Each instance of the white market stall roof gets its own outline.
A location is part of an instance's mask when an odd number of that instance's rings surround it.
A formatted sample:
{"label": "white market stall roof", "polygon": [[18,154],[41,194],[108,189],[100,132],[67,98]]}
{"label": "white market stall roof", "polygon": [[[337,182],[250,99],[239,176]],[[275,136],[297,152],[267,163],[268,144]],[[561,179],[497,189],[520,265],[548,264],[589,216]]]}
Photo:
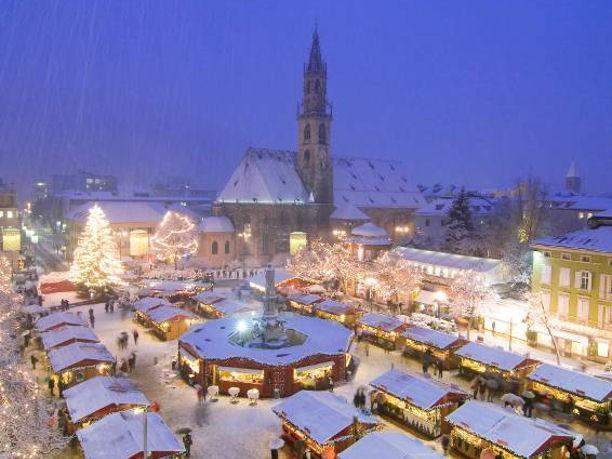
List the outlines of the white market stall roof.
{"label": "white market stall roof", "polygon": [[260,311],[261,309],[261,304],[247,303],[235,300],[224,299],[220,301],[213,304],[213,307],[225,315],[242,314],[244,313]]}
{"label": "white market stall roof", "polygon": [[197,355],[206,359],[226,360],[233,357],[237,357],[268,365],[286,365],[316,354],[331,355],[343,354],[347,352],[352,339],[352,332],[338,323],[322,319],[292,314],[281,314],[280,318],[285,322],[285,329],[294,329],[308,336],[303,344],[276,349],[271,349],[242,346],[233,343],[229,340],[238,333],[239,323],[245,322],[248,328],[252,327],[258,318],[246,318],[239,316],[233,316],[209,321],[205,323],[194,327],[180,338],[179,342],[190,346]]}
{"label": "white market stall roof", "polygon": [[384,229],[370,222],[368,222],[351,229],[351,235],[355,236],[359,236],[369,238],[388,238],[388,233]]}
{"label": "white market stall roof", "polygon": [[541,451],[549,440],[553,437],[566,437],[571,440],[576,434],[541,419],[531,418],[515,414],[512,410],[508,410],[498,405],[477,401],[469,401],[445,418],[448,422],[489,441],[495,443],[520,456],[528,458]]}
{"label": "white market stall roof", "polygon": [[[124,411],[109,415],[89,426],[77,431],[77,436],[82,447],[85,459],[129,459],[143,454],[143,438],[144,430],[143,413],[136,413],[132,411]],[[150,412],[147,415],[147,431],[148,451],[155,457],[164,457],[161,453],[168,455],[183,453],[184,449],[158,413]]]}
{"label": "white market stall roof", "polygon": [[332,314],[339,315],[350,313],[353,311],[353,307],[350,305],[329,299],[327,299],[319,303],[315,304],[315,309]]}
{"label": "white market stall roof", "polygon": [[300,391],[272,408],[273,412],[307,434],[314,440],[321,445],[352,425],[355,417],[361,423],[373,425],[378,425],[379,421],[373,416],[365,414],[347,402],[345,398],[329,392]]}
{"label": "white market stall roof", "polygon": [[444,398],[450,395],[457,395],[467,397],[469,395],[457,386],[453,385],[449,385],[427,378],[396,370],[390,370],[368,383],[373,387],[388,393],[400,399],[405,400],[414,405],[424,410],[429,410],[434,408],[443,401]]}
{"label": "white market stall roof", "polygon": [[84,222],[89,215],[89,210],[96,204],[101,208],[110,224],[143,223],[151,223],[156,224],[161,222],[166,212],[164,206],[158,203],[131,201],[102,201],[96,202],[92,201],[79,206],[68,213],[66,218],[70,220]]}
{"label": "white market stall roof", "polygon": [[568,233],[562,236],[546,237],[535,240],[532,245],[535,247],[544,247],[563,248],[594,251],[608,253],[612,253],[612,226],[601,226],[594,229],[589,229]]}
{"label": "white market stall roof", "polygon": [[99,376],[87,380],[63,391],[63,396],[72,422],[75,423],[107,407],[117,407],[121,405],[135,406],[146,406],[150,403],[145,396],[136,386],[134,382],[127,378]]}
{"label": "white market stall roof", "polygon": [[367,215],[357,207],[349,205],[345,205],[334,208],[335,209],[330,216],[330,219],[334,220],[355,221],[368,221],[369,219],[368,215]]}
{"label": "white market stall roof", "polygon": [[398,247],[392,250],[409,262],[439,266],[464,270],[469,270],[484,273],[494,270],[501,266],[502,261],[493,259],[467,256],[419,249],[407,247]]}
{"label": "white market stall roof", "polygon": [[493,366],[506,371],[511,371],[518,367],[529,359],[527,357],[500,349],[473,342],[471,342],[455,351],[455,355],[468,358],[485,364]]}
{"label": "white market stall roof", "polygon": [[221,301],[225,299],[225,297],[213,292],[209,291],[203,291],[192,297],[194,300],[203,304],[212,304]]}
{"label": "white market stall roof", "polygon": [[367,313],[358,318],[358,323],[362,324],[389,332],[395,331],[406,324],[400,319],[395,317],[382,314],[374,313]]}
{"label": "white market stall roof", "polygon": [[85,362],[87,366],[94,365],[101,363],[114,363],[115,359],[103,344],[97,343],[82,343],[78,342],[66,346],[51,350],[48,354],[51,367],[54,373],[58,373],[74,367],[78,367]]}
{"label": "white market stall roof", "polygon": [[172,320],[179,319],[193,319],[197,317],[194,314],[188,311],[172,306],[160,306],[160,307],[149,310],[146,314],[151,321],[159,324],[165,322]]}
{"label": "white market stall roof", "polygon": [[172,306],[172,303],[171,303],[165,299],[161,298],[151,297],[145,297],[134,302],[133,307],[135,310],[143,313],[147,313],[149,311],[162,306]]}
{"label": "white market stall roof", "polygon": [[63,325],[67,325],[88,326],[84,319],[75,314],[67,312],[56,312],[58,313],[53,313],[41,318],[36,321],[35,326],[39,331],[46,331],[59,326]]}
{"label": "white market stall roof", "polygon": [[224,216],[210,216],[203,218],[199,226],[200,232],[205,233],[232,233],[235,231],[234,226],[230,219]]}
{"label": "white market stall roof", "polygon": [[150,280],[148,286],[150,289],[158,291],[167,293],[171,293],[185,291],[190,291],[196,289],[197,285],[192,282],[181,281],[175,280]]}
{"label": "white market stall roof", "polygon": [[318,295],[312,294],[304,294],[298,293],[296,294],[292,294],[288,296],[288,300],[293,301],[300,304],[307,305],[312,305],[324,299]]}
{"label": "white market stall roof", "polygon": [[612,398],[612,382],[586,374],[559,367],[554,365],[543,363],[527,376],[529,380],[540,382],[550,386],[556,387],[567,392],[573,393],[600,402],[605,401]]}
{"label": "white market stall roof", "polygon": [[[274,271],[274,285],[277,286],[281,283],[287,280],[299,277],[287,271],[282,269],[276,268]],[[257,275],[253,276],[249,281],[250,286],[261,290],[265,290],[266,281],[265,276],[265,271],[260,271]]]}
{"label": "white market stall roof", "polygon": [[42,342],[44,350],[49,350],[59,346],[72,340],[79,342],[100,342],[97,336],[93,331],[93,330],[87,327],[78,325],[65,325],[58,328],[41,333]]}
{"label": "white market stall roof", "polygon": [[417,439],[400,432],[383,431],[379,432],[373,432],[368,434],[339,454],[339,459],[370,459],[374,458],[395,459],[443,459],[443,456]]}
{"label": "white market stall roof", "polygon": [[457,336],[453,335],[429,328],[413,326],[403,332],[402,336],[417,342],[426,344],[440,349],[444,349],[462,340]]}

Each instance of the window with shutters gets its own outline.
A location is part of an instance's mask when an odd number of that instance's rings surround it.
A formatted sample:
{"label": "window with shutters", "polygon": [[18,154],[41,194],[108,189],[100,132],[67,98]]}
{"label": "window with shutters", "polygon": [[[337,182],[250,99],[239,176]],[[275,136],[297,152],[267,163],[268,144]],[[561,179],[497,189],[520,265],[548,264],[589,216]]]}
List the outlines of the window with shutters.
{"label": "window with shutters", "polygon": [[599,297],[602,299],[612,301],[612,274],[602,274],[600,277],[600,290]]}
{"label": "window with shutters", "polygon": [[557,313],[558,317],[563,320],[567,320],[569,313],[569,295],[565,294],[560,294],[558,298]]}
{"label": "window with shutters", "polygon": [[548,312],[550,311],[550,305],[551,297],[550,292],[546,291],[542,291],[541,296],[542,304],[544,308],[545,311]]}
{"label": "window with shutters", "polygon": [[545,265],[542,265],[541,279],[541,283],[543,284],[550,285],[551,281],[551,266],[547,264],[543,264]]}
{"label": "window with shutters", "polygon": [[570,268],[560,268],[559,273],[559,285],[560,287],[569,288],[570,286],[570,275],[571,273]]}
{"label": "window with shutters", "polygon": [[576,283],[578,288],[582,290],[590,291],[591,287],[591,273],[588,271],[580,271],[576,273],[577,282]]}
{"label": "window with shutters", "polygon": [[577,318],[579,322],[588,322],[589,316],[589,299],[587,298],[578,298],[577,309]]}

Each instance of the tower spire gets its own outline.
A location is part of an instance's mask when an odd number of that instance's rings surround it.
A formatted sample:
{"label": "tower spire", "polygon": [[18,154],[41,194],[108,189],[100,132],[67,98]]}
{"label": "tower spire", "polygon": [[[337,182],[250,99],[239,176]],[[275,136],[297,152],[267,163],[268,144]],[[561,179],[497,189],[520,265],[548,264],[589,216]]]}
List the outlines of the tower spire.
{"label": "tower spire", "polygon": [[319,41],[318,27],[315,22],[315,28],[313,34],[311,47],[309,57],[309,61],[307,67],[307,72],[320,72],[324,71],[324,64],[322,59]]}

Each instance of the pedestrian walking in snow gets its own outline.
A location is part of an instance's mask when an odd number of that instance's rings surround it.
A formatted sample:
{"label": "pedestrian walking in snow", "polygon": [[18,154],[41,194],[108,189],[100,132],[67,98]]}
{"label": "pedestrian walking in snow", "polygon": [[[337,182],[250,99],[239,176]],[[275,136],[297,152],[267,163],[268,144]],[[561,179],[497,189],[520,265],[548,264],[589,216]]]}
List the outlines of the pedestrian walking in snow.
{"label": "pedestrian walking in snow", "polygon": [[129,373],[131,373],[134,371],[136,362],[136,356],[134,352],[132,352],[128,360],[128,363]]}
{"label": "pedestrian walking in snow", "polygon": [[201,406],[202,403],[203,405],[205,393],[204,395],[204,389],[201,385],[197,385],[196,393],[197,395],[198,402]]}
{"label": "pedestrian walking in snow", "polygon": [[34,354],[32,354],[30,358],[31,363],[33,371],[34,370],[36,369],[36,365],[38,361],[38,360]]}
{"label": "pedestrian walking in snow", "polygon": [[370,343],[366,342],[364,347],[365,349],[365,355],[368,356],[369,356],[369,344]]}
{"label": "pedestrian walking in snow", "polygon": [[51,395],[53,396],[54,395],[55,381],[53,378],[49,378],[48,385],[49,390]]}
{"label": "pedestrian walking in snow", "polygon": [[335,391],[334,390],[334,382],[332,377],[330,376],[329,375],[328,380],[330,391],[331,392]]}
{"label": "pedestrian walking in snow", "polygon": [[133,337],[134,343],[136,346],[138,342],[139,335],[138,331],[135,329],[133,329],[132,333]]}
{"label": "pedestrian walking in snow", "polygon": [[193,443],[192,437],[191,437],[190,433],[186,433],[183,437],[183,442],[185,449],[185,453],[186,457],[190,457],[191,449],[191,447]]}

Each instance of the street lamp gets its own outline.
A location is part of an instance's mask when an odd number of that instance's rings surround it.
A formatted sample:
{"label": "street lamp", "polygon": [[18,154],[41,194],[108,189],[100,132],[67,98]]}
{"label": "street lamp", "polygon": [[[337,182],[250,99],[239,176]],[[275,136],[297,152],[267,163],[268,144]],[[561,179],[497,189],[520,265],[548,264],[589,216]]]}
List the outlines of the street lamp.
{"label": "street lamp", "polygon": [[372,310],[373,302],[373,290],[374,288],[377,284],[378,283],[376,279],[372,277],[369,277],[365,279],[365,283],[368,287],[368,294],[370,306],[370,310]]}
{"label": "street lamp", "polygon": [[436,317],[439,318],[440,316],[440,303],[442,302],[444,303],[448,301],[448,297],[446,293],[446,292],[439,290],[434,293],[434,298],[436,306]]}

